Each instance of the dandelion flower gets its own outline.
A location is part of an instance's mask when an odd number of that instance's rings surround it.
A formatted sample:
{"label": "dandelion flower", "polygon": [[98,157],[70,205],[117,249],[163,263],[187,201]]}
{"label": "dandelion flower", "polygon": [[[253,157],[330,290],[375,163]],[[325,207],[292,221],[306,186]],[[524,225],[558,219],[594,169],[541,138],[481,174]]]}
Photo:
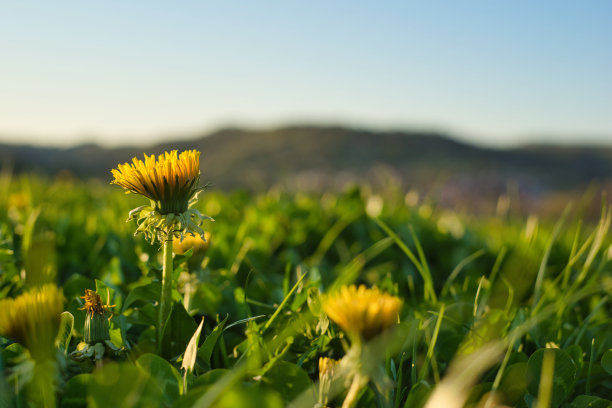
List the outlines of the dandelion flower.
{"label": "dandelion flower", "polygon": [[358,287],[352,285],[343,287],[337,292],[329,295],[324,299],[323,306],[325,313],[348,334],[354,339],[362,339],[369,340],[382,332],[397,323],[402,303],[401,299],[382,292],[376,288],[368,289],[362,285]]}
{"label": "dandelion flower", "polygon": [[157,161],[154,154],[150,156],[144,155],[144,162],[134,157],[131,163],[120,164],[117,169],[111,170],[114,177],[113,183],[121,186],[130,192],[142,195],[154,201],[156,210],[163,214],[176,213],[181,213],[187,210],[189,201],[197,193],[200,174],[199,167],[199,160],[200,152],[193,150],[185,151],[178,155],[176,149],[158,156]]}
{"label": "dandelion flower", "polygon": [[35,357],[47,358],[52,357],[55,338],[58,334],[63,306],[64,299],[61,290],[51,283],[37,288],[32,289],[13,299],[7,298],[0,301],[0,334],[26,346]]}
{"label": "dandelion flower", "polygon": [[136,219],[138,225],[135,234],[143,233],[146,239],[153,243],[157,240],[163,243],[163,261],[162,284],[157,325],[157,340],[158,352],[161,352],[161,341],[164,326],[167,322],[172,304],[172,287],[173,265],[172,251],[174,237],[180,237],[181,242],[186,235],[198,235],[204,239],[204,230],[200,227],[203,221],[211,218],[202,214],[192,206],[196,203],[198,194],[203,189],[198,186],[200,177],[199,164],[200,151],[188,150],[179,154],[174,150],[157,156],[144,154],[145,161],[133,157],[132,163],[120,164],[117,169],[110,170],[115,178],[111,183],[117,184],[129,192],[139,194],[151,200],[151,205],[138,207],[129,212],[128,221]]}
{"label": "dandelion flower", "polygon": [[157,156],[144,154],[144,161],[134,157],[131,163],[119,164],[117,169],[110,170],[114,178],[111,183],[123,187],[127,193],[135,193],[151,199],[151,205],[138,207],[131,211],[128,220],[137,219],[138,227],[135,234],[144,233],[146,238],[153,242],[156,236],[160,241],[166,239],[164,235],[169,231],[182,237],[187,231],[203,236],[204,232],[200,226],[203,219],[210,219],[191,207],[197,200],[197,195],[203,189],[198,186],[200,177],[199,164],[200,151],[188,150],[178,154],[177,149]]}

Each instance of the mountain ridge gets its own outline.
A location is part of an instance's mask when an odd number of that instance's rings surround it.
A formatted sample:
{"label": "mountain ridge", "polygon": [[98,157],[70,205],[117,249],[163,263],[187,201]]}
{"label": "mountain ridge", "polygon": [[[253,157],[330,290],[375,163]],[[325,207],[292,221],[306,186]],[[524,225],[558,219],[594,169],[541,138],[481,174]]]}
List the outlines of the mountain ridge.
{"label": "mountain ridge", "polygon": [[441,185],[470,194],[494,195],[504,191],[510,182],[517,183],[527,194],[536,195],[585,187],[592,183],[606,184],[612,180],[612,146],[534,144],[506,149],[479,146],[459,141],[439,132],[395,131],[376,131],[336,126],[301,126],[297,125],[269,130],[252,130],[237,128],[225,128],[192,140],[177,140],[145,147],[129,146],[107,148],[91,143],[66,148],[0,144],[0,158],[3,167],[8,167],[17,172],[36,172],[51,175],[67,171],[80,178],[111,179],[110,170],[135,156],[142,158],[144,152],[158,154],[171,149],[183,150],[193,148],[201,151],[202,181],[224,190],[239,188],[258,190],[278,186],[291,189],[337,189],[349,183],[384,184],[386,179],[392,179],[405,188],[429,189],[433,185]]}

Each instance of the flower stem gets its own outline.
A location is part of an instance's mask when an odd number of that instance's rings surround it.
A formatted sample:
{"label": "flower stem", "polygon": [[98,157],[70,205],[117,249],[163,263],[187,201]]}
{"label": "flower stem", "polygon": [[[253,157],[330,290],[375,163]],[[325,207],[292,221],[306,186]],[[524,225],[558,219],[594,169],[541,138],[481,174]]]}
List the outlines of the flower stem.
{"label": "flower stem", "polygon": [[357,372],[353,378],[353,379],[350,387],[341,408],[353,408],[357,402],[358,398],[359,392],[363,387],[363,386],[367,384],[368,378],[367,376],[364,376]]}
{"label": "flower stem", "polygon": [[170,312],[172,301],[172,286],[173,264],[173,260],[172,256],[173,252],[173,238],[171,233],[168,233],[163,248],[163,260],[162,285],[158,316],[157,333],[157,346],[158,354],[161,354],[162,348],[162,338],[164,325],[168,318]]}
{"label": "flower stem", "polygon": [[34,364],[32,381],[27,385],[28,389],[28,398],[33,406],[48,408],[53,408],[57,407],[55,378],[57,374],[57,366],[55,360],[51,359],[46,360],[35,361]]}

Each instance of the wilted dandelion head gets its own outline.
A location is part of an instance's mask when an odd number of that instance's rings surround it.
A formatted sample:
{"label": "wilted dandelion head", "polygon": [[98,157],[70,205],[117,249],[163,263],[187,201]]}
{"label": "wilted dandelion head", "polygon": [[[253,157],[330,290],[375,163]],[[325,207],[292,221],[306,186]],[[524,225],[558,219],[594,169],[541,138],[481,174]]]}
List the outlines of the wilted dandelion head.
{"label": "wilted dandelion head", "polygon": [[[87,313],[84,325],[84,341],[87,343],[91,343],[100,342],[106,340],[110,340],[109,327],[109,323],[106,317],[106,311],[116,305],[104,304],[100,295],[94,291],[89,289],[85,289],[85,295],[81,297],[85,302],[84,306],[78,310],[86,310]],[[110,299],[110,293],[107,289],[107,299]]]}
{"label": "wilted dandelion head", "polygon": [[86,310],[89,317],[95,315],[93,314],[98,314],[104,316],[106,310],[111,308],[116,305],[104,304],[101,297],[98,293],[94,291],[89,289],[85,289],[85,294],[79,298],[84,299],[85,303],[83,307],[78,310]]}
{"label": "wilted dandelion head", "polygon": [[326,296],[323,303],[324,312],[348,334],[355,339],[362,338],[366,340],[370,339],[397,323],[402,301],[397,297],[382,292],[376,288],[369,289],[362,285],[358,287],[352,285],[343,287],[338,291]]}
{"label": "wilted dandelion head", "polygon": [[64,299],[61,290],[51,283],[37,288],[32,289],[13,299],[7,298],[0,301],[0,334],[26,346],[33,355],[49,355],[49,350],[52,350],[55,339],[58,334]]}
{"label": "wilted dandelion head", "polygon": [[144,154],[144,161],[134,157],[131,163],[119,164],[117,169],[111,170],[114,177],[113,183],[122,187],[130,192],[142,195],[152,200],[155,204],[154,208],[162,214],[181,213],[188,209],[189,201],[199,190],[198,184],[200,175],[199,166],[199,160],[200,152],[193,150],[188,150],[178,154],[176,150],[159,155],[156,160],[155,155],[148,156]]}
{"label": "wilted dandelion head", "polygon": [[197,200],[197,195],[203,189],[198,187],[200,175],[199,166],[200,151],[188,150],[179,154],[174,150],[163,154],[157,157],[144,155],[145,161],[133,157],[132,163],[119,164],[117,169],[111,169],[114,178],[112,182],[122,187],[129,192],[139,194],[151,199],[151,206],[142,206],[134,209],[129,213],[128,221],[136,218],[138,226],[135,234],[142,233],[153,243],[156,238],[160,241],[167,239],[168,234],[182,236],[187,233],[197,234],[201,236],[205,233],[200,226],[203,220],[211,218],[201,214],[197,209],[190,208]]}

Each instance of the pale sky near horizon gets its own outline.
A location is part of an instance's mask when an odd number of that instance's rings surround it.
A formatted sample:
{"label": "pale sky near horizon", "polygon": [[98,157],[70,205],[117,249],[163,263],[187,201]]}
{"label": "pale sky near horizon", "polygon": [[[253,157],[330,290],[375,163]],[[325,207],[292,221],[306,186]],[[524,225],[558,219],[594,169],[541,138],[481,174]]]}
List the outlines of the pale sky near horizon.
{"label": "pale sky near horizon", "polygon": [[46,145],[66,145],[92,141],[106,145],[153,143],[199,135],[227,126],[268,128],[291,124],[341,124],[376,129],[431,129],[443,131],[464,140],[491,145],[511,145],[529,142],[600,143],[612,145],[612,6],[611,0],[481,1],[288,1],[106,1],[0,2],[0,143],[32,143]]}

